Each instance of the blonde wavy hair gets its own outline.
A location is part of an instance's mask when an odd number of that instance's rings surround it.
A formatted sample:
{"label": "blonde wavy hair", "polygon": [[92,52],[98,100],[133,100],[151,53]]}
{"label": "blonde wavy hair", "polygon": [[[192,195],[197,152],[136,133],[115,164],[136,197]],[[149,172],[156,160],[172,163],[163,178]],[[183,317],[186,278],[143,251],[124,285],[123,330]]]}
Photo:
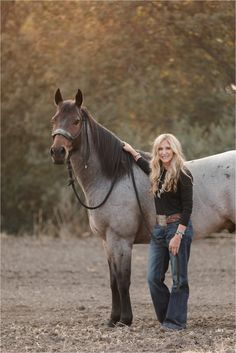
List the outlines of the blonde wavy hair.
{"label": "blonde wavy hair", "polygon": [[181,171],[188,176],[188,175],[184,169],[185,158],[183,154],[181,144],[177,138],[173,134],[165,133],[167,134],[162,134],[158,136],[155,140],[153,144],[152,154],[152,158],[150,162],[151,173],[150,174],[151,187],[151,191],[154,195],[158,190],[158,186],[161,175],[163,171],[163,167],[162,162],[159,157],[159,150],[160,144],[164,141],[168,142],[173,152],[173,157],[171,161],[170,166],[166,173],[164,184],[162,186],[163,191],[176,191],[177,187],[177,183],[179,178],[180,172]]}

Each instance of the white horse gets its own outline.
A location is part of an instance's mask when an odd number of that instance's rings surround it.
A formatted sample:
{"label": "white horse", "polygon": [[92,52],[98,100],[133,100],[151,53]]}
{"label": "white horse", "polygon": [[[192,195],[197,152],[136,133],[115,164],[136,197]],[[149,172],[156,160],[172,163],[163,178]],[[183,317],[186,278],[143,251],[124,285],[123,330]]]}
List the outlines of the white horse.
{"label": "white horse", "polygon": [[[131,269],[131,257],[133,244],[141,244],[150,242],[150,236],[140,211],[131,178],[133,172],[143,213],[150,229],[155,225],[155,213],[153,197],[149,191],[150,187],[149,178],[135,163],[130,155],[122,150],[122,141],[108,130],[94,120],[86,108],[82,106],[82,94],[79,89],[74,100],[63,101],[60,91],[56,91],[55,100],[58,110],[52,119],[53,127],[53,144],[51,148],[51,155],[54,163],[61,164],[70,159],[74,173],[85,194],[86,203],[92,206],[102,205],[98,208],[89,210],[89,221],[92,231],[103,239],[104,246],[110,270],[110,279],[112,295],[112,307],[109,325],[114,327],[117,323],[131,325],[133,317],[129,292]],[[205,235],[225,229],[233,230],[235,222],[235,187],[234,183],[235,163],[235,152],[232,151],[201,159],[192,161],[186,163],[193,175],[194,181],[194,199],[192,219],[195,233],[199,235]],[[150,158],[149,154],[142,153],[146,158]]]}

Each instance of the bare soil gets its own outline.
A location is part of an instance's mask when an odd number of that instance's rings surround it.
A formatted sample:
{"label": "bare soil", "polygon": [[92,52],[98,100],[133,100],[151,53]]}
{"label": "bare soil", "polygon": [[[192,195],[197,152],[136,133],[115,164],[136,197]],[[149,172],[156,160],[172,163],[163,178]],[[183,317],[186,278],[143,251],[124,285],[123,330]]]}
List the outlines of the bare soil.
{"label": "bare soil", "polygon": [[[131,296],[133,308],[134,320],[132,327],[107,328],[106,323],[110,313],[111,298],[109,284],[108,267],[100,240],[94,237],[62,239],[3,236],[1,249],[2,259],[1,308],[2,353],[18,352],[97,352],[205,352],[235,352],[234,328],[235,320],[235,275],[234,270],[235,236],[223,234],[210,238],[193,241],[189,269],[190,291],[188,328],[180,332],[160,332],[160,326],[155,317],[146,280],[147,245],[136,245],[133,250]],[[167,279],[170,286],[170,273]]]}

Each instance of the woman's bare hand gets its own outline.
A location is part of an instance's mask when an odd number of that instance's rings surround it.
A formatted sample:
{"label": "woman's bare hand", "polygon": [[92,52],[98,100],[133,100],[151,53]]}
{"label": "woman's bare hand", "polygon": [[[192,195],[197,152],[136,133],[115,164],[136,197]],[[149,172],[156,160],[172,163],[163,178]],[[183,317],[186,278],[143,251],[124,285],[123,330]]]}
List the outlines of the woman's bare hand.
{"label": "woman's bare hand", "polygon": [[134,151],[133,147],[129,144],[125,142],[123,142],[123,149],[128,152],[131,153]]}
{"label": "woman's bare hand", "polygon": [[179,249],[181,242],[181,238],[177,235],[175,235],[170,241],[169,245],[169,249],[174,256],[178,254]]}

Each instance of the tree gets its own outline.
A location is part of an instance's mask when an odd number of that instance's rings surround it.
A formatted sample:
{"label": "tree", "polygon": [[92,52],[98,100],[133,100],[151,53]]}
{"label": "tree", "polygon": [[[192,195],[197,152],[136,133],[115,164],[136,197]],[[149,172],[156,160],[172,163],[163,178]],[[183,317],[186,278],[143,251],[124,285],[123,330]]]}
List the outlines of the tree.
{"label": "tree", "polygon": [[[65,170],[53,167],[48,152],[50,144],[50,118],[54,113],[53,99],[55,90],[60,86],[64,97],[72,98],[78,87],[83,90],[86,105],[97,120],[126,140],[140,148],[149,149],[151,142],[157,134],[166,131],[180,134],[180,126],[184,135],[184,144],[190,159],[213,153],[233,148],[234,102],[234,96],[224,88],[233,82],[235,55],[234,20],[235,3],[230,1],[127,1],[123,2],[89,1],[49,1],[5,1],[1,3],[3,11],[2,25],[2,155],[3,189],[2,226],[10,232],[17,232],[23,229],[32,229],[35,217],[41,209],[44,221],[52,217],[59,201],[59,191],[65,182]],[[223,128],[228,140],[220,139],[220,132]],[[195,141],[202,141],[198,148],[194,149]],[[210,140],[211,148],[206,144],[205,140]]]}

